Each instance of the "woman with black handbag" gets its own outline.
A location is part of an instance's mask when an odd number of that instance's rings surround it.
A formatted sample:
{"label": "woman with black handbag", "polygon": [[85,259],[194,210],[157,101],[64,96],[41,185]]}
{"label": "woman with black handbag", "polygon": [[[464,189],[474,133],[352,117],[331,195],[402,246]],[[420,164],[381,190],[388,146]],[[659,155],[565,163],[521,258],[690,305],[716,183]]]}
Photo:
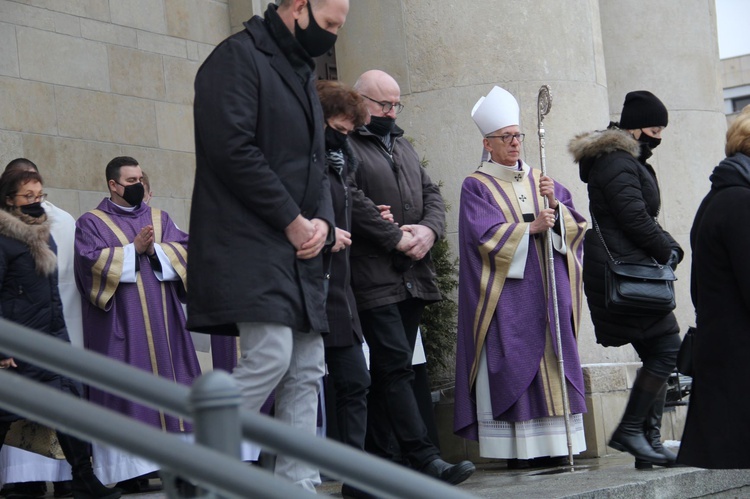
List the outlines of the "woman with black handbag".
{"label": "woman with black handbag", "polygon": [[661,202],[659,187],[654,169],[646,161],[661,141],[661,133],[668,123],[668,112],[663,103],[647,90],[627,93],[622,111],[620,123],[611,123],[606,130],[582,134],[572,140],[568,148],[579,165],[581,180],[587,183],[593,228],[589,229],[584,244],[583,283],[598,342],[606,347],[616,347],[631,343],[643,362],[635,381],[623,416],[609,443],[615,449],[628,452],[636,457],[636,468],[650,468],[653,464],[668,466],[675,462],[676,455],[662,446],[660,430],[666,392],[666,381],[673,370],[680,345],[679,327],[672,311],[615,312],[606,295],[605,274],[619,262],[650,265],[656,269],[669,265],[674,269],[683,257],[683,251],[673,237],[660,226],[657,220]]}
{"label": "woman with black handbag", "polygon": [[750,262],[746,251],[750,243],[750,225],[747,221],[750,216],[750,106],[746,106],[727,131],[726,156],[710,175],[711,189],[699,207],[691,230],[690,239],[692,249],[691,296],[696,309],[697,327],[693,337],[692,362],[693,383],[687,417],[678,459],[681,464],[714,469],[750,469],[750,431],[747,424],[750,419],[750,399],[746,396],[750,385],[750,290]]}

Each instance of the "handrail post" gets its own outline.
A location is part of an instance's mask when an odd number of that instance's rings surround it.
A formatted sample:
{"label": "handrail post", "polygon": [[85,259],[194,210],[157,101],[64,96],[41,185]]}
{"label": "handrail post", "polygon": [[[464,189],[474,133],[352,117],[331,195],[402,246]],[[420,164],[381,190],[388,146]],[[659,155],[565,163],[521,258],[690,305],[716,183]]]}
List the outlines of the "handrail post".
{"label": "handrail post", "polygon": [[193,417],[196,442],[200,444],[239,459],[241,455],[241,427],[239,414],[240,402],[240,392],[231,375],[224,371],[216,370],[202,375],[193,384],[190,396],[190,405]]}
{"label": "handrail post", "polygon": [[[191,411],[193,415],[193,428],[196,443],[200,444],[236,458],[241,459],[241,447],[242,437],[239,413],[240,403],[240,393],[233,379],[227,372],[218,370],[206,373],[196,379],[191,389],[189,401]],[[179,492],[172,487],[175,476],[169,473],[171,483],[165,488],[168,494],[179,498]],[[197,497],[211,498],[222,497],[201,489]]]}

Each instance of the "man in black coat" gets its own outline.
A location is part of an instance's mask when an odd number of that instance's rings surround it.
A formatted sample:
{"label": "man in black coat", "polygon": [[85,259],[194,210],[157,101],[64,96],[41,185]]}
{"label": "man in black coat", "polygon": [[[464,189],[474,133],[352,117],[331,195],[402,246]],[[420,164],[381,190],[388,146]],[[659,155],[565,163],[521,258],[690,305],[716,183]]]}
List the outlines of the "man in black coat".
{"label": "man in black coat", "polygon": [[[468,460],[452,466],[441,459],[437,447],[430,439],[412,387],[415,379],[412,360],[419,322],[425,305],[441,299],[429,253],[435,241],[443,235],[445,227],[445,206],[437,185],[432,182],[420,163],[419,156],[395,123],[396,114],[402,109],[399,85],[389,74],[373,69],[361,75],[354,87],[365,98],[371,116],[370,123],[353,134],[350,139],[354,155],[362,162],[352,179],[352,282],[364,334],[370,350],[371,387],[368,410],[367,451],[389,458],[391,434],[398,440],[402,456],[414,469],[452,484],[457,484],[467,479],[476,469]],[[389,206],[396,224],[384,219],[377,208],[382,205]]]}
{"label": "man in black coat", "polygon": [[[324,373],[322,332],[327,331],[323,267],[320,252],[326,242],[332,242],[334,222],[325,164],[322,113],[315,89],[314,58],[331,49],[348,12],[349,0],[282,0],[279,6],[270,5],[263,18],[257,16],[245,23],[245,29],[222,42],[205,61],[196,76],[194,109],[196,156],[196,175],[191,209],[188,314],[189,329],[212,334],[240,335],[241,356],[233,373],[241,389],[244,407],[257,412],[270,393],[276,388],[276,418],[315,434],[319,380]],[[317,469],[279,456],[275,472],[312,491],[320,481]]]}

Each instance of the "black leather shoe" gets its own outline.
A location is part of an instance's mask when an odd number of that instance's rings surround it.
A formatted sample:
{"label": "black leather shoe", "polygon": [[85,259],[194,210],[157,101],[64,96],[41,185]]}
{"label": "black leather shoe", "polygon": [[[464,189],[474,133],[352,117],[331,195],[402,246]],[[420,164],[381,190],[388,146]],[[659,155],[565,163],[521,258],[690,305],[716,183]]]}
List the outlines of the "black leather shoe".
{"label": "black leather shoe", "polygon": [[552,468],[569,465],[569,458],[566,456],[546,456],[544,457],[533,458],[531,461],[531,468]]}
{"label": "black leather shoe", "polygon": [[149,491],[149,480],[144,478],[138,477],[133,478],[118,482],[114,487],[121,489],[123,494],[136,494],[145,493]]}
{"label": "black leather shoe", "polygon": [[72,490],[72,481],[61,481],[57,482],[53,482],[54,498],[60,498],[70,497],[73,495]]}
{"label": "black leather shoe", "polygon": [[507,469],[512,470],[527,469],[531,467],[530,460],[526,459],[511,458],[507,460],[506,465],[507,465]]}
{"label": "black leather shoe", "polygon": [[9,484],[9,490],[3,489],[4,495],[7,499],[30,499],[41,498],[46,495],[47,489],[46,482],[40,481],[33,482],[20,482],[13,484]]}
{"label": "black leather shoe", "polygon": [[365,491],[359,489],[353,486],[347,484],[343,484],[341,490],[341,494],[344,499],[378,499],[377,496],[371,494]]}
{"label": "black leather shoe", "polygon": [[439,458],[427,464],[421,471],[423,473],[450,484],[455,485],[460,484],[471,476],[476,470],[474,464],[469,461],[462,461],[453,465]]}

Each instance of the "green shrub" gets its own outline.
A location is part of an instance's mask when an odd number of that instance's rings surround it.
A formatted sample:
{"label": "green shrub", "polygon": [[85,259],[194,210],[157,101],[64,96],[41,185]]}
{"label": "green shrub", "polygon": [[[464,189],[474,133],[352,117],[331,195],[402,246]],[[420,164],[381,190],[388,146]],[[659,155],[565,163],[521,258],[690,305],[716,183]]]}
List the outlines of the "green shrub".
{"label": "green shrub", "polygon": [[[437,278],[437,284],[443,300],[427,306],[422,316],[420,328],[427,359],[427,367],[431,384],[433,389],[449,388],[454,386],[455,366],[455,357],[457,322],[457,303],[455,299],[458,282],[458,258],[453,257],[449,243],[444,237],[435,242],[431,251],[431,255]],[[430,162],[423,157],[421,164],[426,168]],[[450,205],[446,202],[446,212],[450,210]],[[439,182],[438,186],[442,188],[444,182]]]}
{"label": "green shrub", "polygon": [[455,298],[455,291],[458,285],[457,275],[458,259],[453,257],[447,240],[443,238],[436,242],[431,251],[432,259],[437,275],[437,281],[443,300],[427,306],[423,314],[420,328],[426,353],[428,371],[433,389],[452,387],[454,382],[455,366],[455,356],[457,321],[457,304]]}

